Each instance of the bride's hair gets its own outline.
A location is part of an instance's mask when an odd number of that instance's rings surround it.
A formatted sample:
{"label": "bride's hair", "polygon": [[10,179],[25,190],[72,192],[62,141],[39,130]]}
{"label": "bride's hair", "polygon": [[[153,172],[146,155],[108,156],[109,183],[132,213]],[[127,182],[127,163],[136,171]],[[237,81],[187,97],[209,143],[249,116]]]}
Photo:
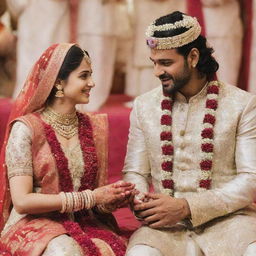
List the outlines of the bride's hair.
{"label": "bride's hair", "polygon": [[[70,73],[76,69],[81,63],[86,53],[89,58],[89,53],[83,50],[77,45],[73,45],[68,51],[65,57],[58,74],[55,83],[60,80],[65,80],[69,77]],[[49,103],[55,98],[55,95],[57,91],[57,89],[54,85],[49,96],[46,102]]]}

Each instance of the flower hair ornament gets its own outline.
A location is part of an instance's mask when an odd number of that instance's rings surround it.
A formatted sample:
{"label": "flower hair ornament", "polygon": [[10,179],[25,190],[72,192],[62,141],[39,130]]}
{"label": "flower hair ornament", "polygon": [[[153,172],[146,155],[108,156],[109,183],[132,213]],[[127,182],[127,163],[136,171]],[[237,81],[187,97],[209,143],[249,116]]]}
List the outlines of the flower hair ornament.
{"label": "flower hair ornament", "polygon": [[[146,41],[148,46],[152,49],[157,49],[161,50],[177,48],[185,45],[190,43],[196,39],[197,39],[201,32],[201,27],[196,18],[186,15],[183,14],[183,19],[174,23],[165,24],[161,25],[155,25],[155,21],[149,25],[146,31],[146,35],[147,37]],[[180,28],[188,28],[188,30],[180,34],[168,37],[161,37],[163,38],[154,37],[154,32],[158,31],[158,32],[178,29]]]}

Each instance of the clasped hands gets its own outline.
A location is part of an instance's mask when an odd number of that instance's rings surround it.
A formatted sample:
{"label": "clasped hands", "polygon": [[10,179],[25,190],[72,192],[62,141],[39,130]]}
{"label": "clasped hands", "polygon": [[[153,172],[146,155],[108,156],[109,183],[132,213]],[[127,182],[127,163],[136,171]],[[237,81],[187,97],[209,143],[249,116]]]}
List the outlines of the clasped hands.
{"label": "clasped hands", "polygon": [[101,187],[98,188],[93,191],[96,202],[96,204],[103,204],[112,211],[118,208],[124,207],[130,204],[131,208],[135,213],[139,220],[140,220],[146,225],[152,228],[160,228],[174,225],[186,218],[190,216],[190,209],[186,199],[182,198],[175,198],[168,195],[163,194],[147,193],[141,193],[135,189],[135,185],[129,182],[122,181],[118,181],[118,182]]}
{"label": "clasped hands", "polygon": [[135,194],[135,190],[134,189],[135,185],[129,182],[127,182],[120,180],[118,182],[104,186],[96,188],[93,192],[95,198],[96,204],[96,205],[100,204],[104,205],[109,209],[113,211],[113,210],[126,206],[131,202],[132,202]]}
{"label": "clasped hands", "polygon": [[168,227],[172,226],[176,224],[182,220],[190,216],[190,209],[186,199],[182,198],[175,198],[168,195],[163,194],[147,193],[144,194],[140,193],[140,197],[136,196],[133,203],[132,207],[138,219],[142,221],[146,225],[152,228],[162,228],[168,226]]}

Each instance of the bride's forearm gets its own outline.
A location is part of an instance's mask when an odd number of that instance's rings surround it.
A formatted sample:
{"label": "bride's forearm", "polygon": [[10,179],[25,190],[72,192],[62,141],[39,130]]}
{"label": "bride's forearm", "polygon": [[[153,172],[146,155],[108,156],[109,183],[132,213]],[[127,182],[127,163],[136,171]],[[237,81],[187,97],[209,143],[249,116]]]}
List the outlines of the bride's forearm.
{"label": "bride's forearm", "polygon": [[86,190],[79,192],[61,192],[58,194],[51,194],[33,193],[33,180],[32,176],[15,176],[10,179],[10,187],[13,205],[17,212],[21,214],[37,214],[50,212],[55,211],[60,211],[61,213],[78,211],[82,209],[92,209],[95,205],[104,204],[108,204],[116,202],[125,199],[126,196],[129,196],[134,187],[133,184],[121,181],[117,183],[111,184],[98,188],[94,190]]}
{"label": "bride's forearm", "polygon": [[61,198],[59,194],[48,194],[34,193],[30,193],[25,195],[20,198],[20,200],[13,202],[15,210],[19,213],[22,214],[37,214],[50,212],[55,211],[60,211],[62,207],[62,203]]}
{"label": "bride's forearm", "polygon": [[61,210],[62,205],[61,196],[58,194],[51,194],[33,193],[33,176],[13,176],[9,181],[10,187],[10,191],[13,205],[16,211],[21,214],[37,214]]}

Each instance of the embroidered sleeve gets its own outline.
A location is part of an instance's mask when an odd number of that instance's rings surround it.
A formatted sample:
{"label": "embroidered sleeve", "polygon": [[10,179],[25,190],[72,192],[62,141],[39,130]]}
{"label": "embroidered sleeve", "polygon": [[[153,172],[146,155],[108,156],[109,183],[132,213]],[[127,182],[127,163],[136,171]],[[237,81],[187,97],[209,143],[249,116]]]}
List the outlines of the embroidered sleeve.
{"label": "embroidered sleeve", "polygon": [[137,105],[137,101],[135,100],[133,109],[130,116],[130,127],[129,138],[127,148],[127,152],[123,171],[125,180],[131,182],[135,184],[137,189],[138,189],[142,192],[147,192],[149,188],[150,173],[150,169],[148,155],[144,135],[139,122],[139,118],[136,110],[137,110],[138,106]]}
{"label": "embroidered sleeve", "polygon": [[32,164],[31,141],[31,132],[29,128],[25,124],[21,122],[17,122],[13,125],[7,145],[6,154],[6,162],[8,170],[8,177],[9,179],[14,176],[21,176],[26,175],[33,176]]}
{"label": "embroidered sleeve", "polygon": [[207,222],[215,218],[229,214],[251,205],[255,201],[256,187],[256,144],[256,96],[254,96],[244,109],[238,126],[236,140],[236,152],[235,159],[237,171],[237,174],[234,179],[226,183],[220,188],[213,189],[198,193],[185,196],[188,202],[191,212],[191,221],[194,227]]}

